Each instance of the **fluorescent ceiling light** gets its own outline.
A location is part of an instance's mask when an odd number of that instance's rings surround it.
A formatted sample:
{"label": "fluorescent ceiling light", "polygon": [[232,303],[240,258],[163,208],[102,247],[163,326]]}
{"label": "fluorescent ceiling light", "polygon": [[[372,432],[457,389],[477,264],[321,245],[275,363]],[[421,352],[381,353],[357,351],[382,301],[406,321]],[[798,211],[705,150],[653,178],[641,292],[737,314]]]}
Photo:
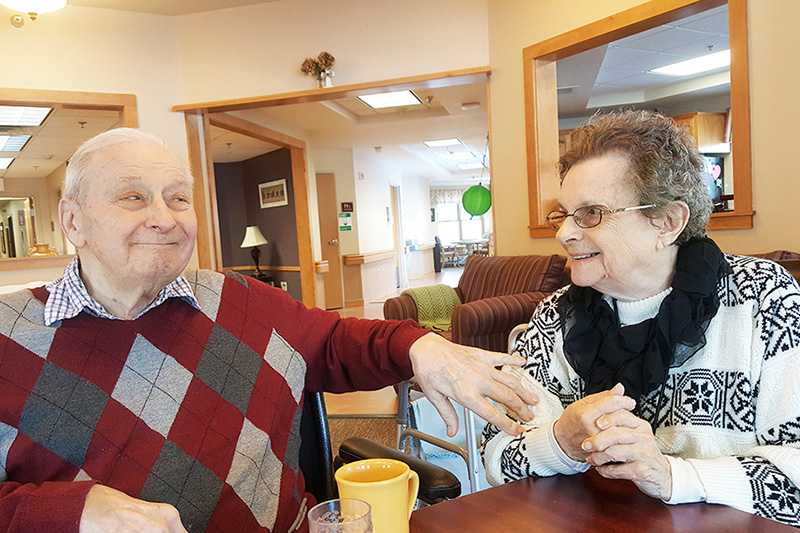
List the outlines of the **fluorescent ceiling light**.
{"label": "fluorescent ceiling light", "polygon": [[31,136],[29,135],[16,135],[12,136],[6,135],[0,135],[0,152],[16,152],[21,151],[24,146]]}
{"label": "fluorescent ceiling light", "polygon": [[449,160],[458,160],[469,159],[473,159],[476,157],[470,152],[454,152],[450,153],[442,154],[442,157]]}
{"label": "fluorescent ceiling light", "polygon": [[32,13],[38,15],[55,11],[64,8],[67,4],[67,0],[1,0],[0,4],[4,5],[9,8],[24,13]]}
{"label": "fluorescent ceiling light", "polygon": [[357,98],[369,106],[377,109],[402,106],[421,105],[420,100],[409,90],[400,91],[359,96]]}
{"label": "fluorescent ceiling light", "polygon": [[459,164],[458,167],[462,170],[474,170],[483,168],[483,164],[481,163],[468,163],[464,164]]}
{"label": "fluorescent ceiling light", "polygon": [[673,76],[686,76],[722,68],[726,67],[730,65],[730,50],[725,50],[715,53],[676,63],[648,71],[652,73]]}
{"label": "fluorescent ceiling light", "polygon": [[3,106],[0,106],[0,126],[40,126],[52,109],[48,107]]}
{"label": "fluorescent ceiling light", "polygon": [[3,170],[7,169],[14,160],[14,158],[0,158],[0,170]]}
{"label": "fluorescent ceiling light", "polygon": [[438,147],[443,147],[459,145],[463,143],[459,140],[461,139],[454,138],[448,139],[426,141],[422,143],[431,148]]}

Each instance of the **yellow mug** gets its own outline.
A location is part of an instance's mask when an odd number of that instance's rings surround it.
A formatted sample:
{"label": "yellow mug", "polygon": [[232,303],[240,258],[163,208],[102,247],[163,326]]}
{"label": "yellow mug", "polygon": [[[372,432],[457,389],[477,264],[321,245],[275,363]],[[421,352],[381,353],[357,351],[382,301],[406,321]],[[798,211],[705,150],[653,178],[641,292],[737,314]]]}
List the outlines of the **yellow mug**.
{"label": "yellow mug", "polygon": [[340,498],[352,498],[366,500],[372,507],[372,514],[374,533],[408,533],[410,516],[419,491],[419,479],[417,473],[410,470],[406,464],[397,460],[380,458],[356,461],[342,466],[335,472]]}

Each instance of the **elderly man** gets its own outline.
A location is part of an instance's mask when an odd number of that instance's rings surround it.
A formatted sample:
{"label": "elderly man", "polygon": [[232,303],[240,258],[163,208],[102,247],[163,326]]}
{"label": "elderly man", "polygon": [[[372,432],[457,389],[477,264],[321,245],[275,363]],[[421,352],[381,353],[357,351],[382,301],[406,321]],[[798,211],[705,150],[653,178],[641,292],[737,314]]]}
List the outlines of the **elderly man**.
{"label": "elderly man", "polygon": [[337,392],[379,388],[414,376],[454,433],[458,422],[449,398],[459,401],[507,431],[517,434],[522,429],[486,401],[487,396],[526,416],[535,397],[493,366],[523,363],[521,358],[456,346],[409,323],[339,318],[339,314],[306,308],[281,291],[241,275],[186,270],[197,235],[190,174],[158,138],[140,131],[122,128],[103,133],[84,144],[71,159],[59,212],[61,226],[79,253],[62,278],[44,287],[3,296],[0,308],[0,529],[19,531],[292,531],[305,528],[304,512],[309,503],[298,467],[299,425],[304,390]]}

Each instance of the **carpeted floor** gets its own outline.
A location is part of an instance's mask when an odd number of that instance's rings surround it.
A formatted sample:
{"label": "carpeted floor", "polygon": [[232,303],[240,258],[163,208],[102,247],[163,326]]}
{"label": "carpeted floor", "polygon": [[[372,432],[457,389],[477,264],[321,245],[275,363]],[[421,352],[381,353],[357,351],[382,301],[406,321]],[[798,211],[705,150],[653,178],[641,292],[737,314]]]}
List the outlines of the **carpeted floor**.
{"label": "carpeted floor", "polygon": [[364,437],[391,447],[396,446],[397,428],[395,417],[328,417],[332,448],[335,457],[338,452],[339,444],[350,437]]}

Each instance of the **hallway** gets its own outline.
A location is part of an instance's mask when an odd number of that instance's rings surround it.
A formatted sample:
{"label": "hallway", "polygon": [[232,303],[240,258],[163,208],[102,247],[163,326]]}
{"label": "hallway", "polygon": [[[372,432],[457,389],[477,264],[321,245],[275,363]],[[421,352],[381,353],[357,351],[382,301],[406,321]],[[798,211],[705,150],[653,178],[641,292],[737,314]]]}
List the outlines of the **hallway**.
{"label": "hallway", "polygon": [[[325,394],[326,405],[329,417],[386,417],[395,415],[397,398],[393,387],[388,387],[375,391],[356,392],[341,394]],[[463,267],[448,267],[442,269],[442,273],[436,273],[408,281],[410,287],[417,287],[438,284],[446,284],[453,287],[457,285],[463,271]],[[342,317],[352,317],[374,319],[383,319],[383,306],[384,300],[371,302],[362,307],[355,307],[337,310]],[[397,296],[401,293],[403,289],[397,289],[395,293],[386,298]]]}

